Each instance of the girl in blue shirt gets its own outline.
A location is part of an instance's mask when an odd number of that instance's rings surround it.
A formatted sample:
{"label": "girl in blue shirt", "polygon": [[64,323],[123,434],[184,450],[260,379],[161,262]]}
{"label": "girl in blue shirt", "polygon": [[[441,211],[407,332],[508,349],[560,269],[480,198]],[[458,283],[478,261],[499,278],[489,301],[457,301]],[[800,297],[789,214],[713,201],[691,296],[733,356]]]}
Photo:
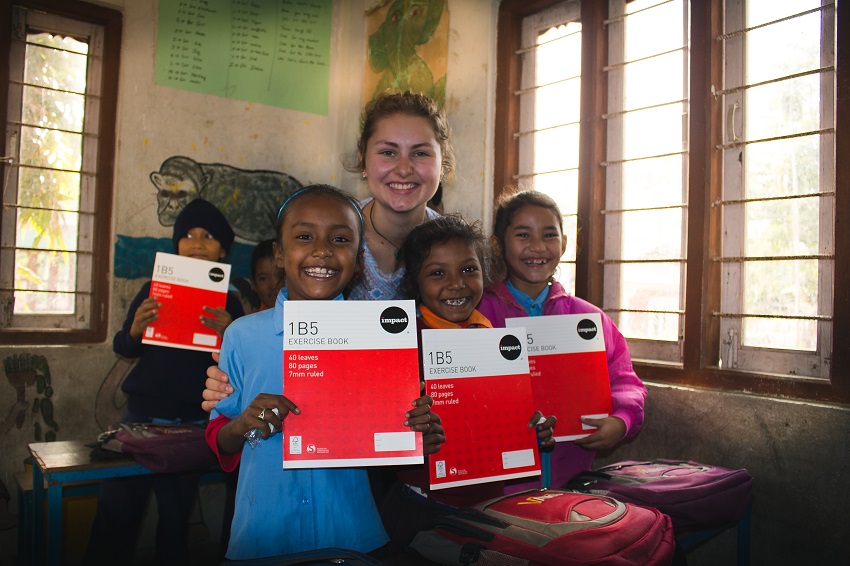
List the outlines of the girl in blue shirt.
{"label": "girl in blue shirt", "polygon": [[[345,468],[282,470],[282,446],[282,420],[301,413],[295,403],[282,395],[283,308],[285,300],[339,300],[357,269],[362,247],[363,219],[357,203],[336,188],[316,184],[296,193],[282,205],[278,221],[277,264],[287,272],[286,287],[280,291],[275,307],[244,318],[229,328],[222,345],[220,364],[229,377],[235,392],[216,406],[207,433],[208,442],[219,456],[223,469],[233,469],[242,459],[227,559],[237,560],[274,556],[326,547],[341,547],[369,553],[385,544],[388,540],[376,508],[365,469]],[[415,432],[434,432],[440,425],[431,422],[430,397],[419,397],[403,422]],[[264,440],[253,448],[243,451],[246,433],[258,428]],[[352,406],[352,427],[357,425],[356,411],[363,409]]]}

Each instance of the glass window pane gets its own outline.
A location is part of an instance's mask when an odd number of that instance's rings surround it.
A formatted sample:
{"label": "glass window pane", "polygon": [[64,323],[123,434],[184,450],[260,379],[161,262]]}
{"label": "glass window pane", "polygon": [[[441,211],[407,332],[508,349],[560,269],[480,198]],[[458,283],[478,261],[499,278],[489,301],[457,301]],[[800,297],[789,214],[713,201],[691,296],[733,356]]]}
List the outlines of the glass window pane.
{"label": "glass window pane", "polygon": [[746,194],[749,199],[784,195],[809,194],[819,191],[820,158],[819,153],[819,135],[801,137],[754,144],[747,146],[744,156],[745,164],[745,180]]}
{"label": "glass window pane", "polygon": [[19,172],[19,181],[18,204],[24,207],[70,210],[74,211],[79,210],[80,192],[80,173],[75,173],[25,167],[20,167]]}
{"label": "glass window pane", "polygon": [[[27,49],[24,76],[25,83],[52,89],[68,91],[78,93],[85,93],[87,56],[86,55],[55,49],[29,45]],[[31,42],[34,36],[28,36]]]}
{"label": "glass window pane", "polygon": [[620,312],[619,317],[618,328],[625,337],[629,338],[675,342],[677,339],[678,315],[674,314],[631,312]]}
{"label": "glass window pane", "polygon": [[[746,83],[752,84],[813,69],[820,68],[821,13],[815,12],[810,14],[750,31],[746,36],[747,60],[759,63],[746,65]],[[763,20],[768,18],[761,17],[758,10],[764,8],[769,2],[764,2],[760,7],[750,6],[748,13],[748,26],[754,26],[754,20]],[[795,2],[793,13],[805,12],[807,2]],[[808,8],[817,7],[811,4]]]}
{"label": "glass window pane", "polygon": [[[683,19],[683,4],[681,0],[660,3],[656,0],[649,1],[641,0],[626,3],[626,13],[632,14],[625,21],[627,26],[625,47],[626,51],[626,60],[633,60],[661,53],[683,47],[681,30]],[[653,9],[643,10],[649,6]]]}
{"label": "glass window pane", "polygon": [[26,208],[19,208],[17,219],[17,247],[49,250],[76,251],[79,217],[78,213]]}
{"label": "glass window pane", "polygon": [[682,205],[683,201],[682,187],[683,179],[683,155],[674,155],[651,159],[628,162],[621,164],[623,178],[629,182],[623,184],[622,201],[622,208],[647,208],[661,206]]}
{"label": "glass window pane", "polygon": [[742,324],[744,338],[743,342],[745,346],[754,347],[809,351],[815,351],[817,343],[817,321],[800,320],[744,318]]}
{"label": "glass window pane", "polygon": [[31,43],[46,46],[82,54],[89,54],[88,43],[79,40],[69,36],[55,35],[47,33],[30,33],[26,39]]}
{"label": "glass window pane", "polygon": [[17,250],[16,255],[17,265],[15,285],[17,289],[48,291],[74,291],[76,287],[74,275],[76,260],[76,254],[63,252]]}
{"label": "glass window pane", "polygon": [[538,109],[535,115],[535,128],[538,129],[568,123],[577,123],[580,118],[580,106],[578,102],[580,98],[580,80],[576,79],[558,83],[538,89],[535,96],[535,102]]}
{"label": "glass window pane", "polygon": [[59,169],[80,170],[82,159],[82,135],[46,129],[27,127],[21,127],[20,164],[26,165]]}
{"label": "glass window pane", "polygon": [[[623,264],[619,266],[621,303],[622,309],[665,311],[680,311],[679,298],[679,284],[682,266],[678,263],[660,264]],[[668,341],[678,341],[679,314],[634,313],[622,312],[619,316],[618,326],[626,337]]]}
{"label": "glass window pane", "polygon": [[[75,275],[76,269],[76,255],[71,253],[16,250],[15,288],[24,291],[16,291],[14,313],[19,314],[37,313],[42,314],[73,314],[74,297],[73,293],[76,289]],[[67,293],[53,293],[49,291],[67,291]]]}
{"label": "glass window pane", "polygon": [[33,292],[35,291],[19,291],[15,293],[15,300],[14,315],[30,314],[51,315],[69,315],[74,314],[74,304],[75,298],[73,294],[67,293]]}
{"label": "glass window pane", "polygon": [[745,243],[746,255],[752,257],[786,256],[791,255],[813,255],[819,253],[819,203],[816,197],[802,199],[748,203],[745,208],[746,224],[746,239]]}
{"label": "glass window pane", "polygon": [[85,106],[85,97],[81,95],[40,88],[25,86],[23,90],[23,124],[47,128],[82,132]]}
{"label": "glass window pane", "polygon": [[581,76],[581,24],[574,22],[551,28],[538,37],[538,47],[536,51],[536,84],[546,84],[567,78]]}
{"label": "glass window pane", "polygon": [[577,217],[573,215],[562,217],[563,233],[567,239],[567,245],[564,253],[561,259],[564,261],[574,262],[576,258]]}
{"label": "glass window pane", "polygon": [[817,282],[818,260],[783,260],[781,261],[756,261],[744,263],[744,274],[746,285],[744,297],[744,313],[748,314],[813,316],[817,314]]}
{"label": "glass window pane", "polygon": [[683,109],[681,104],[675,104],[627,113],[623,118],[623,159],[629,159],[678,152],[682,151],[683,147],[682,137]]}
{"label": "glass window pane", "polygon": [[[622,219],[621,258],[627,260],[672,259],[681,258],[681,211],[677,209],[663,210],[633,211],[621,213]],[[678,295],[678,278],[674,287]]]}
{"label": "glass window pane", "polygon": [[578,181],[578,170],[571,170],[554,173],[544,174],[534,176],[534,189],[538,191],[546,194],[555,200],[562,214],[567,215],[575,215],[577,211]]}
{"label": "glass window pane", "polygon": [[[631,109],[640,108],[664,102],[673,102],[683,99],[683,52],[676,52],[629,64],[624,67],[625,75],[624,109]],[[664,131],[658,127],[655,132]],[[680,124],[677,129],[681,128]]]}
{"label": "glass window pane", "polygon": [[820,75],[810,75],[751,88],[747,91],[745,105],[745,137],[749,140],[756,140],[771,137],[805,132],[820,129]]}
{"label": "glass window pane", "polygon": [[534,172],[545,172],[578,167],[579,124],[573,124],[536,132],[534,136]]}
{"label": "glass window pane", "polygon": [[555,274],[555,278],[565,289],[570,294],[574,293],[575,289],[575,263],[560,263],[558,269]]}

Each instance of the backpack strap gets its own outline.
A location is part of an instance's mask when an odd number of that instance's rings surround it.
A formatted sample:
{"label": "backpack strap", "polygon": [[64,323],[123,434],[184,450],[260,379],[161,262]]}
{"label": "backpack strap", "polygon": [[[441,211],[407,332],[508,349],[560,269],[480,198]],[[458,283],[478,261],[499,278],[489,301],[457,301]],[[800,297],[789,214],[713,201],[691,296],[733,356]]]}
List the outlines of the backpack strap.
{"label": "backpack strap", "polygon": [[450,540],[433,531],[419,531],[408,547],[415,553],[433,562],[441,564],[455,564],[467,566],[477,563],[481,556],[481,552],[486,548],[482,543],[469,542],[462,544]]}

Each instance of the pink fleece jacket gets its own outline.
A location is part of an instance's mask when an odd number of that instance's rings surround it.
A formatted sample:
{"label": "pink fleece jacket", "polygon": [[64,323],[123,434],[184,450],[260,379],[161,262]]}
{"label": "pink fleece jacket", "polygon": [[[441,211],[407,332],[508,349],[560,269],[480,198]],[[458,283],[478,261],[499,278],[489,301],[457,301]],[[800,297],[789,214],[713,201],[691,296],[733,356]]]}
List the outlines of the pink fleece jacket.
{"label": "pink fleece jacket", "polygon": [[[548,296],[543,305],[543,316],[550,315],[585,313],[600,313],[606,349],[611,388],[613,411],[612,416],[622,419],[626,426],[626,437],[635,436],[641,428],[644,418],[645,387],[633,369],[626,340],[608,316],[600,309],[587,301],[568,294],[562,285],[556,282],[551,284]],[[582,471],[590,471],[596,452],[582,448],[571,442],[558,442],[551,456],[551,487],[558,488]],[[494,327],[505,327],[505,318],[525,317],[529,314],[515,300],[505,282],[498,282],[486,290],[479,306],[478,310],[491,321]],[[506,488],[506,493],[514,493],[518,491],[540,487],[540,478],[530,481],[511,482]]]}

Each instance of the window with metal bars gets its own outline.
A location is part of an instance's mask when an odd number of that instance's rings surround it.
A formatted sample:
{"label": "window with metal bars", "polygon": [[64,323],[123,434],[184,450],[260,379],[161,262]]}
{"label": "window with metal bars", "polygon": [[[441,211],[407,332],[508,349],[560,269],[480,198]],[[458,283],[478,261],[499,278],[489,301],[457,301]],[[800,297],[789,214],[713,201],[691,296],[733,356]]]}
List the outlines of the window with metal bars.
{"label": "window with metal bars", "polygon": [[[847,22],[837,2],[753,0],[594,0],[573,2],[504,0],[500,5],[495,145],[495,195],[508,184],[538,188],[575,204],[576,222],[575,293],[604,308],[627,338],[639,375],[649,380],[829,400],[850,400],[850,348],[832,338],[850,329],[850,231],[835,229],[850,207],[840,188],[850,179],[849,161],[837,158],[850,133],[850,81],[841,81],[841,45],[848,45]],[[560,142],[564,157],[536,169],[537,135],[536,92],[543,89],[527,75],[540,72],[530,64],[532,48],[522,29],[534,21],[540,38],[552,33],[539,18],[571,9],[571,18],[547,21],[553,31],[567,23],[580,31],[580,99],[577,163],[569,143]],[[562,179],[547,186],[545,176],[572,170],[577,186]],[[566,78],[569,63],[553,62]]]}
{"label": "window with metal bars", "polygon": [[581,67],[581,28],[578,2],[567,2],[523,20],[522,39],[523,47],[516,54],[522,58],[522,87],[514,93],[520,99],[520,129],[513,134],[519,143],[520,169],[513,179],[519,189],[533,188],[549,195],[557,202],[563,216],[564,233],[568,240],[568,245],[559,267],[558,278],[567,290],[573,292],[575,285],[575,254],[577,238],[577,216]]}
{"label": "window with metal bars", "polygon": [[722,87],[715,92],[725,117],[723,142],[715,148],[723,155],[723,196],[714,203],[724,226],[722,254],[711,259],[722,264],[722,307],[711,315],[719,318],[722,343],[721,364],[729,368],[766,370],[773,373],[828,377],[832,335],[834,197],[835,12],[833,3],[822,5],[820,0],[726,2],[724,33],[716,39],[722,45],[725,62]]}
{"label": "window with metal bars", "polygon": [[40,343],[102,340],[105,335],[112,180],[120,14],[83,3],[56,3],[58,13],[51,13],[43,1],[33,10],[25,1],[10,6],[11,21],[3,30],[3,40],[8,49],[8,74],[4,102],[6,130],[4,155],[2,216],[0,227],[0,331],[8,343]]}
{"label": "window with metal bars", "polygon": [[607,127],[606,159],[601,163],[606,177],[605,208],[600,211],[605,221],[604,279],[605,285],[602,306],[629,340],[633,357],[681,363],[686,270],[687,218],[689,46],[688,0],[635,0],[631,2],[611,0],[609,16],[604,22],[608,40],[608,63],[603,69],[607,77],[608,110],[602,117]]}

